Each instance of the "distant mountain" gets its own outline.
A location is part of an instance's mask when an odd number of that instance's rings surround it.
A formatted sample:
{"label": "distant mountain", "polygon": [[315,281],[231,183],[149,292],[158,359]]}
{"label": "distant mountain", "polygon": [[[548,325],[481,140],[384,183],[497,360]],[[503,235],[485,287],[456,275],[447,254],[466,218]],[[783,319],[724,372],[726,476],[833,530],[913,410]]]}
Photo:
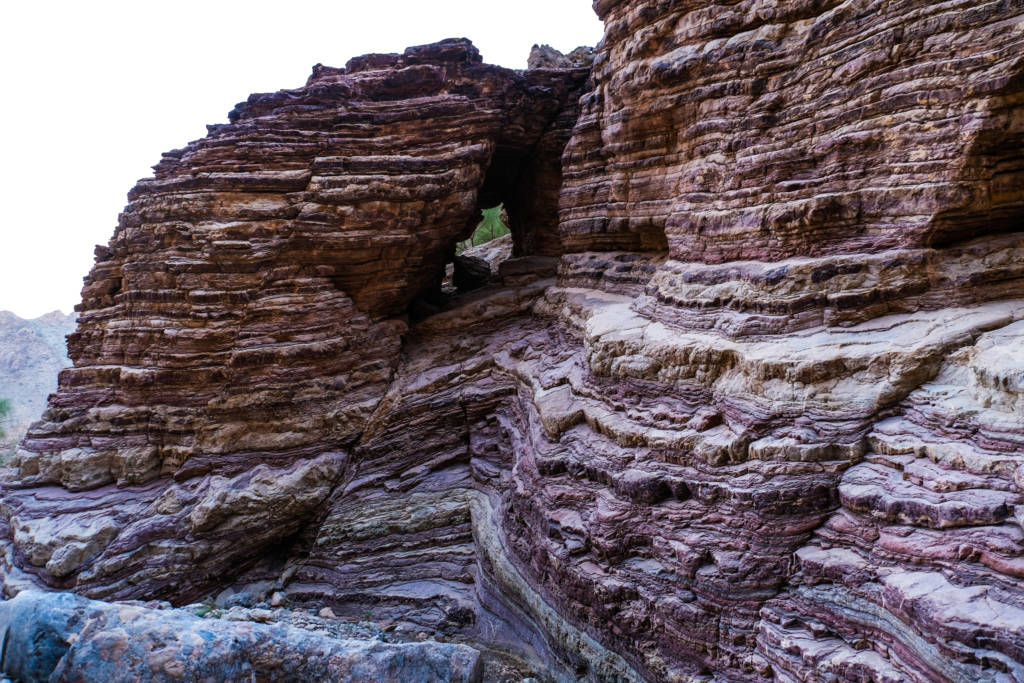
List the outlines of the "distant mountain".
{"label": "distant mountain", "polygon": [[48,395],[56,390],[59,370],[71,364],[67,356],[65,336],[75,330],[76,314],[68,315],[55,311],[31,320],[25,320],[10,312],[0,310],[0,399],[10,399],[13,409],[0,426],[7,434],[0,441],[0,451],[17,442],[31,423],[40,417],[46,405]]}

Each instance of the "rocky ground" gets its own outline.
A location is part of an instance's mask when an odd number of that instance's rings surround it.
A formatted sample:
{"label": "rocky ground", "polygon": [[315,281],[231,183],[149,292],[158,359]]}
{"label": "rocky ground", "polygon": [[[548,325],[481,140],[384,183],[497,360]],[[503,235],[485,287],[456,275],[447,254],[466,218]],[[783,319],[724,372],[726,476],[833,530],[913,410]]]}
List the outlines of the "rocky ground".
{"label": "rocky ground", "polygon": [[169,604],[104,603],[67,594],[26,591],[0,605],[0,625],[4,633],[4,671],[14,680],[32,683],[45,681],[188,680],[244,681],[261,680],[450,681],[479,681],[484,669],[479,652],[464,645],[422,641],[403,643],[371,625],[341,624],[335,620],[286,609],[246,608],[236,606],[226,610],[202,604],[174,610]]}

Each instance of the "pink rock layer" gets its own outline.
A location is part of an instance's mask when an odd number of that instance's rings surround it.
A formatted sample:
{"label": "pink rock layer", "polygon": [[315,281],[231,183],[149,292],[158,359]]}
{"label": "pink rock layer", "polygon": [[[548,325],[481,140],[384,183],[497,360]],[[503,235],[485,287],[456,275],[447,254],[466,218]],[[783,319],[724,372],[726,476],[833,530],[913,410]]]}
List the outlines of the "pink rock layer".
{"label": "pink rock layer", "polygon": [[[358,58],[344,70],[317,67],[305,89],[252,97],[206,138],[170,155],[135,190],[110,248],[99,248],[58,392],[10,465],[3,494],[6,590],[37,583],[102,598],[192,599],[228,586],[267,586],[345,617],[372,619],[479,641],[543,662],[553,675],[603,680],[1024,680],[1024,65],[1024,8],[1013,2],[823,1],[701,3],[598,0],[607,35],[587,68],[511,71],[483,65],[466,40]],[[509,210],[515,249],[487,287],[454,298],[439,292],[445,266],[483,208],[500,202]]]}

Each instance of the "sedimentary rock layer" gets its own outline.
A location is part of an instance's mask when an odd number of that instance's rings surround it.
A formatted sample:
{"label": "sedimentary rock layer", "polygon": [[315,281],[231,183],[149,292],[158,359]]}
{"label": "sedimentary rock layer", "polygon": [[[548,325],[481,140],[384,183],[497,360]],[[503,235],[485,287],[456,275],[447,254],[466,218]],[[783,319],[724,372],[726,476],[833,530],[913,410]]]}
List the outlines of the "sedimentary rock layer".
{"label": "sedimentary rock layer", "polygon": [[[467,40],[453,40],[396,54],[360,56],[343,69],[317,66],[303,89],[252,96],[204,138],[163,156],[153,178],[138,182],[109,245],[97,248],[96,265],[85,282],[78,329],[68,341],[74,367],[65,371],[46,414],[15,456],[7,490],[31,488],[23,494],[11,493],[5,503],[22,564],[54,586],[74,586],[93,595],[176,596],[210,586],[317,517],[325,501],[348,475],[348,453],[364,432],[394,373],[413,300],[435,301],[456,242],[473,230],[483,202],[502,202],[546,235],[543,252],[560,253],[555,224],[561,155],[587,69],[513,71],[485,64]],[[533,233],[516,229],[524,242]]]}
{"label": "sedimentary rock layer", "polygon": [[[6,590],[41,582],[101,597],[188,600],[225,585],[272,586],[292,602],[329,606],[336,615],[481,642],[543,664],[555,680],[1023,680],[1024,339],[1023,8],[1015,2],[838,1],[701,3],[598,0],[607,30],[578,110],[586,69],[511,72],[481,65],[464,41],[354,59],[344,71],[318,67],[305,89],[253,97],[209,137],[171,155],[136,190],[111,248],[100,249],[60,392],[12,465],[4,495]],[[483,208],[502,200],[510,212],[513,250],[484,287],[456,295],[439,292],[446,263]]]}
{"label": "sedimentary rock layer", "polygon": [[1022,98],[1020,6],[1017,2],[961,0],[946,2],[847,0],[705,2],[597,1],[595,7],[607,26],[594,66],[595,89],[585,97],[582,115],[566,157],[566,183],[561,216],[563,236],[570,251],[617,248],[639,249],[667,243],[672,259],[710,263],[747,259],[770,261],[843,252],[943,245],[975,236],[1020,228],[1023,125],[1020,113]]}

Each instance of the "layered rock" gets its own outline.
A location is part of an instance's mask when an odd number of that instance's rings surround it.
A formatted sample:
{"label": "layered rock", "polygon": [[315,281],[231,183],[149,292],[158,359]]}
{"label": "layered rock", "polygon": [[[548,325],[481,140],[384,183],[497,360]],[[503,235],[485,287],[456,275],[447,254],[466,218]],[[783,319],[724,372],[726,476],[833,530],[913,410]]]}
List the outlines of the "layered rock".
{"label": "layered rock", "polygon": [[[508,71],[482,65],[464,41],[354,59],[344,71],[318,67],[306,88],[253,98],[207,138],[171,155],[136,189],[111,248],[99,250],[67,370],[42,424],[29,434],[5,485],[7,591],[39,582],[100,597],[187,600],[228,585],[273,585],[290,601],[509,650],[564,680],[1024,680],[1022,567],[1024,466],[1021,340],[1024,317],[1024,81],[1021,76],[1024,11],[1015,3],[833,1],[692,3],[598,0],[607,35],[596,53],[590,90],[574,106],[587,70]],[[513,249],[485,286],[453,297],[436,291],[456,244],[499,199],[509,208]]]}
{"label": "layered rock", "polygon": [[908,395],[892,417],[877,422],[868,436],[866,457],[842,476],[839,487],[841,507],[796,554],[801,570],[792,587],[765,608],[758,646],[786,669],[805,676],[809,668],[857,672],[874,680],[1012,680],[1024,677],[1024,595],[1020,592],[1024,573],[1024,476],[1024,427],[1020,388],[1023,322],[1017,321],[981,335],[974,342],[949,355],[935,376]]}
{"label": "layered rock", "polygon": [[[188,596],[206,590],[318,516],[323,504],[347,476],[349,451],[361,438],[396,369],[410,303],[438,291],[456,242],[471,232],[480,209],[498,195],[519,216],[555,218],[559,175],[530,174],[528,194],[518,179],[524,169],[557,167],[587,70],[514,72],[485,64],[467,40],[453,40],[392,55],[364,55],[341,69],[316,66],[305,88],[251,97],[205,138],[165,155],[152,179],[139,181],[109,246],[97,248],[97,262],[84,287],[78,329],[68,342],[74,367],[64,372],[48,411],[16,455],[8,489],[30,489],[4,501],[19,553],[46,583],[105,596]],[[533,224],[551,233],[544,250],[560,251],[554,224]],[[79,523],[86,508],[91,522]]]}
{"label": "layered rock", "polygon": [[570,249],[647,248],[667,243],[673,259],[685,262],[719,263],[747,259],[765,261],[907,247],[928,247],[1019,228],[1022,142],[1019,7],[1016,3],[959,1],[938,3],[823,0],[674,3],[597,0],[594,7],[606,23],[606,35],[594,65],[595,89],[589,94],[568,155],[562,225]]}

